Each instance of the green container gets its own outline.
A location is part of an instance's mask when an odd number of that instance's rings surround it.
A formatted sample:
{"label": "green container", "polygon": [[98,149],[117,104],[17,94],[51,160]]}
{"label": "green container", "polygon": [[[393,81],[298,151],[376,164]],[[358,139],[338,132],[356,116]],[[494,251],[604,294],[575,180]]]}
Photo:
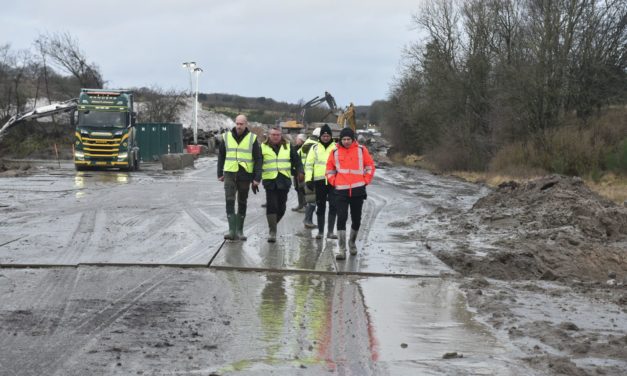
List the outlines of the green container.
{"label": "green container", "polygon": [[161,155],[171,153],[182,153],[183,149],[182,124],[178,123],[137,123],[135,127],[137,140],[140,151],[140,157],[142,162],[159,161]]}

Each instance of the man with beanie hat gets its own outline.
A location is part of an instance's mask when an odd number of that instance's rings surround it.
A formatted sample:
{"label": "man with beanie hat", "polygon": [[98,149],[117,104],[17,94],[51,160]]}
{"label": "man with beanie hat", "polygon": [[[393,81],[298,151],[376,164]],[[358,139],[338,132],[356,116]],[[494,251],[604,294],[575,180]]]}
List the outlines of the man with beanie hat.
{"label": "man with beanie hat", "polygon": [[367,196],[366,187],[372,180],[375,170],[374,163],[366,147],[359,144],[355,139],[355,135],[352,129],[344,127],[340,133],[340,142],[328,159],[326,167],[326,178],[335,189],[337,202],[337,223],[339,242],[339,254],[335,255],[337,260],[346,259],[346,223],[350,206],[351,224],[351,230],[349,239],[350,255],[357,255],[356,240],[360,226],[363,203]]}
{"label": "man with beanie hat", "polygon": [[305,165],[305,181],[309,190],[315,190],[318,233],[315,238],[321,239],[324,233],[325,223],[326,202],[329,202],[327,238],[332,239],[337,239],[337,235],[333,234],[336,217],[336,212],[335,197],[333,188],[327,181],[325,174],[327,161],[331,152],[336,146],[332,139],[332,129],[325,123],[320,129],[320,133],[319,142],[313,145],[308,153]]}

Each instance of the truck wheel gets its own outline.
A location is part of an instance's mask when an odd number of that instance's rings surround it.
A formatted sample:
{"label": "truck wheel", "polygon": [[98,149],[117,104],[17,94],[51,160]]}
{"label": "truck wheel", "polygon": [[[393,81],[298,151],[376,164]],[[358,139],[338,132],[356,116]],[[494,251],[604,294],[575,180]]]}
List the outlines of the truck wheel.
{"label": "truck wheel", "polygon": [[87,170],[87,166],[76,164],[75,163],[75,167],[76,171],[83,171]]}

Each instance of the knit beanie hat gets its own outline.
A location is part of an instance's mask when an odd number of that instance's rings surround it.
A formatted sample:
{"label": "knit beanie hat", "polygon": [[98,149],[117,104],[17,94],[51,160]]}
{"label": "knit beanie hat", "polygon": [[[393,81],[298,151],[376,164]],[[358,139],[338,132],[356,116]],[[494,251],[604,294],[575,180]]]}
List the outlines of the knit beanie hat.
{"label": "knit beanie hat", "polygon": [[340,133],[340,140],[345,137],[349,137],[354,140],[355,139],[355,135],[354,131],[350,128],[343,128]]}
{"label": "knit beanie hat", "polygon": [[320,129],[320,136],[324,135],[322,134],[327,134],[331,136],[332,136],[332,131],[328,124],[324,124]]}

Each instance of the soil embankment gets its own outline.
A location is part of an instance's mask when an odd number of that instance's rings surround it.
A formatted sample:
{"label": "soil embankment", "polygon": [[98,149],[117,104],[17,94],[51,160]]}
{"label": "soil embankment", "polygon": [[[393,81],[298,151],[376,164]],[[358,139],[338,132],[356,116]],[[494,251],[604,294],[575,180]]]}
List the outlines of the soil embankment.
{"label": "soil embankment", "polygon": [[549,176],[522,184],[511,182],[502,184],[493,192],[477,201],[471,210],[454,218],[452,222],[462,227],[466,233],[482,234],[492,240],[493,251],[480,255],[463,248],[439,253],[440,258],[457,271],[464,275],[478,274],[486,277],[509,280],[522,279],[605,281],[608,276],[627,277],[627,209],[597,195],[584,185],[582,179],[558,176]]}
{"label": "soil embankment", "polygon": [[546,374],[559,375],[624,375],[627,368],[627,252],[627,209],[595,194],[578,178],[548,176],[525,183],[510,182],[502,184],[494,191],[479,200],[466,212],[435,211],[431,216],[444,227],[449,242],[444,246],[430,245],[441,260],[466,278],[461,287],[467,294],[469,306],[476,310],[478,319],[493,327],[495,331],[522,350],[528,364]]}

